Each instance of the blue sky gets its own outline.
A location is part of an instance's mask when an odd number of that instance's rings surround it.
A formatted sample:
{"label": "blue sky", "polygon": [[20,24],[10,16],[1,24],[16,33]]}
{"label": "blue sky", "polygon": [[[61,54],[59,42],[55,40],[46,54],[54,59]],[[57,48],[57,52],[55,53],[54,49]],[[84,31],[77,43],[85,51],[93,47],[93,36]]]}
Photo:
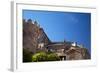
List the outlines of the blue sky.
{"label": "blue sky", "polygon": [[80,44],[84,45],[84,47],[88,48],[89,52],[91,52],[91,14],[89,13],[85,13],[69,12],[64,12],[48,11],[44,11],[28,10],[23,10],[23,18],[27,20],[28,19],[32,19],[33,21],[36,20],[44,30],[49,38],[50,38],[51,41],[63,41],[65,39],[67,41],[78,42],[76,43]]}

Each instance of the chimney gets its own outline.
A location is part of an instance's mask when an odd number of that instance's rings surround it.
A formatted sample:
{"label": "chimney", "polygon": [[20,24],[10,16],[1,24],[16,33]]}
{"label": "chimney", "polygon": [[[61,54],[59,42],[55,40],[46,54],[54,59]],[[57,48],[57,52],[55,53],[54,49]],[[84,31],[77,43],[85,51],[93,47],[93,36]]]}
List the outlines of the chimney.
{"label": "chimney", "polygon": [[73,46],[77,46],[77,42],[73,42],[72,45]]}

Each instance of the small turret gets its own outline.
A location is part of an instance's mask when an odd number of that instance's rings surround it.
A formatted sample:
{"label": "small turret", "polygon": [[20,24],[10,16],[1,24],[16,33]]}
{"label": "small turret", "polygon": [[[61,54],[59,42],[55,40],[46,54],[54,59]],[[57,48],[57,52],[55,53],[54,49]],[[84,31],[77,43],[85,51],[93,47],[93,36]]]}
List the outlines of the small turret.
{"label": "small turret", "polygon": [[27,23],[32,24],[32,20],[30,19],[28,19]]}
{"label": "small turret", "polygon": [[34,23],[36,25],[39,23],[35,20]]}
{"label": "small turret", "polygon": [[65,40],[64,38],[63,43],[66,43],[66,39]]}
{"label": "small turret", "polygon": [[41,28],[39,23],[35,20],[34,23],[34,25],[39,26],[37,27]]}

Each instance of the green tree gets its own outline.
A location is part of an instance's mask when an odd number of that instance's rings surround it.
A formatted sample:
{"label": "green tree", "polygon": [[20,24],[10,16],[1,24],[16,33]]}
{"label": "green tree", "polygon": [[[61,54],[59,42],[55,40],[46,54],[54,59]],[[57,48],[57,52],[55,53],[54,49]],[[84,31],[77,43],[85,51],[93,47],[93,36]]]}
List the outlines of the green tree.
{"label": "green tree", "polygon": [[35,62],[48,61],[59,61],[60,59],[58,55],[54,53],[50,53],[46,52],[48,53],[44,52],[39,52],[35,54],[32,56],[32,61]]}
{"label": "green tree", "polygon": [[47,54],[44,52],[40,52],[35,54],[32,56],[32,60],[33,62],[37,62],[40,61],[38,62],[42,61],[46,61],[47,59]]}
{"label": "green tree", "polygon": [[51,53],[47,55],[47,60],[50,61],[59,61],[60,59],[60,57],[58,55],[54,53]]}

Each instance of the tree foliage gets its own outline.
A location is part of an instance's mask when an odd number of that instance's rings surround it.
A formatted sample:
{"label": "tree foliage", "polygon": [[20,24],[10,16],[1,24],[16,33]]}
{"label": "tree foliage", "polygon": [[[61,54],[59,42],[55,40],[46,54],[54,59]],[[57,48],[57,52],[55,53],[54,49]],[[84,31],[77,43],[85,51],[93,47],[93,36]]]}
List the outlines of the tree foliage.
{"label": "tree foliage", "polygon": [[60,59],[60,57],[58,55],[54,53],[51,53],[47,55],[47,60],[50,61],[59,61]]}
{"label": "tree foliage", "polygon": [[32,56],[32,61],[35,62],[42,61],[46,61],[47,57],[46,53],[44,52],[40,52],[35,54]]}
{"label": "tree foliage", "polygon": [[56,55],[58,54],[52,53],[40,52],[35,54],[32,56],[32,61],[35,62],[48,61],[57,61],[61,59]]}

